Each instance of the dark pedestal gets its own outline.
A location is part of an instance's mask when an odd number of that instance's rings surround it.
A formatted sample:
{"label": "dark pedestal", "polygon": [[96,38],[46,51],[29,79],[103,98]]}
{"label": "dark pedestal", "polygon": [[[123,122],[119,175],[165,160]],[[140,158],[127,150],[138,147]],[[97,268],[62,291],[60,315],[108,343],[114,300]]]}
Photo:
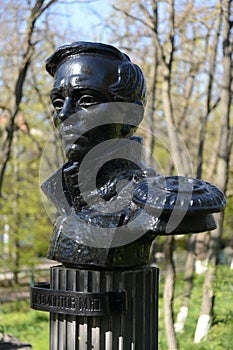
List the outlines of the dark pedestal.
{"label": "dark pedestal", "polygon": [[[98,316],[80,316],[50,312],[50,350],[156,350],[158,346],[158,281],[159,269],[152,267],[141,267],[137,269],[125,271],[101,271],[79,270],[57,266],[51,268],[51,275],[50,288],[56,290],[84,292],[84,294],[90,292],[96,293],[116,291],[125,291],[126,299],[125,311],[113,311],[106,315]],[[98,306],[94,306],[94,298],[93,303],[87,300],[86,303],[82,300],[82,305],[84,313],[90,313],[90,309]]]}

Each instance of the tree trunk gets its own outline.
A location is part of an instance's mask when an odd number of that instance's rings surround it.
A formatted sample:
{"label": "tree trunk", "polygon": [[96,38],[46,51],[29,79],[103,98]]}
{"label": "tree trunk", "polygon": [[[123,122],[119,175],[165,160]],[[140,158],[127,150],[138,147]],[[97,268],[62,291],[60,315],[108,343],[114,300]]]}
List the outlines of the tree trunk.
{"label": "tree trunk", "polygon": [[175,127],[175,122],[173,113],[171,97],[170,93],[171,89],[170,80],[170,76],[171,72],[169,72],[168,68],[164,66],[163,71],[163,82],[162,87],[163,91],[162,92],[163,104],[164,112],[167,124],[167,130],[169,138],[171,156],[175,166],[179,175],[189,175],[189,170],[187,168],[190,162],[183,158],[182,144],[181,145],[177,131]]}
{"label": "tree trunk", "polygon": [[182,332],[184,327],[184,325],[188,315],[188,311],[190,298],[193,284],[193,275],[195,259],[195,245],[196,237],[193,233],[189,238],[188,245],[188,249],[186,261],[185,266],[184,287],[183,300],[180,310],[177,316],[177,319],[175,324],[175,328],[176,332]]}
{"label": "tree trunk", "polygon": [[174,325],[173,310],[174,285],[175,281],[175,270],[173,260],[173,254],[174,236],[168,236],[165,243],[164,248],[165,258],[166,270],[165,274],[166,274],[165,280],[164,291],[164,321],[168,347],[169,350],[174,350],[178,349],[178,345],[176,337]]}
{"label": "tree trunk", "polygon": [[[216,32],[213,41],[212,46],[211,44],[212,49],[210,53],[210,58],[208,76],[208,80],[206,88],[206,96],[204,112],[200,119],[200,126],[199,141],[197,157],[197,168],[196,175],[197,179],[202,178],[202,170],[203,160],[204,148],[206,136],[206,132],[209,116],[211,112],[218,104],[218,100],[214,102],[212,101],[213,87],[214,80],[217,63],[217,56],[222,20],[221,11],[221,7],[219,3],[219,8],[216,23]],[[208,51],[209,42],[206,39],[206,51]]]}
{"label": "tree trunk", "polygon": [[[175,166],[177,170],[178,175],[190,176],[191,172],[190,161],[184,149],[177,131],[171,95],[171,81],[174,59],[175,47],[174,43],[175,39],[175,15],[174,0],[168,0],[169,10],[169,18],[170,32],[169,36],[167,40],[167,47],[166,52],[162,50],[162,45],[160,44],[161,59],[163,79],[162,84],[162,99],[164,112],[167,123],[167,130],[169,138],[171,156]],[[159,40],[157,37],[157,41]]]}
{"label": "tree trunk", "polygon": [[[231,31],[232,28],[230,20],[231,16],[231,8],[232,0],[223,0],[222,4],[223,20],[223,32],[222,36],[223,46],[223,73],[221,97],[221,110],[222,120],[220,134],[220,146],[218,155],[218,159],[216,179],[216,185],[224,192],[226,192],[228,181],[228,175],[229,161],[232,144],[230,129],[230,115],[231,93],[232,72],[231,71],[232,40]],[[211,235],[208,260],[209,260],[209,267],[205,278],[201,310],[196,329],[194,340],[195,343],[199,343],[207,334],[209,327],[210,329],[213,314],[214,298],[213,282],[215,278],[218,253],[223,229],[223,212],[217,215],[217,220],[218,228],[211,232]]]}
{"label": "tree trunk", "polygon": [[[18,273],[19,275],[20,267],[20,243],[18,235],[18,232],[15,232],[16,236],[14,242],[14,251],[15,249],[14,260],[13,272],[14,278],[14,284],[19,284]],[[18,231],[17,228],[16,231]]]}
{"label": "tree trunk", "polygon": [[[213,85],[216,67],[217,55],[217,50],[218,46],[221,27],[221,11],[219,11],[219,15],[217,19],[216,28],[216,34],[213,40],[212,46],[212,50],[210,54],[209,73],[204,113],[200,120],[201,121],[200,126],[199,141],[197,159],[197,163],[196,178],[202,178],[202,172],[203,158],[204,148],[206,136],[206,131],[209,115],[213,108],[214,104],[211,100],[212,96]],[[196,235],[190,236],[189,246],[185,268],[185,278],[184,293],[183,302],[177,317],[176,327],[176,331],[179,332],[183,331],[184,325],[188,315],[189,301],[191,296],[193,284],[193,278],[195,258],[194,252],[196,239],[197,239]],[[206,41],[206,48],[210,44]],[[199,239],[203,236],[199,235]]]}
{"label": "tree trunk", "polygon": [[147,137],[148,151],[146,155],[146,162],[150,167],[154,167],[154,157],[155,135],[155,109],[156,93],[157,73],[157,69],[158,63],[157,54],[155,53],[154,59],[154,63],[151,72],[151,80],[150,93],[149,93],[147,106],[148,106],[146,110],[147,112],[145,116],[147,120],[147,124],[148,128]]}
{"label": "tree trunk", "polygon": [[31,63],[31,59],[34,51],[33,36],[35,29],[36,22],[42,13],[51,5],[58,0],[50,0],[46,5],[44,0],[38,0],[31,9],[24,35],[24,43],[25,47],[21,55],[21,61],[19,65],[18,73],[14,88],[14,103],[12,109],[8,111],[10,115],[5,131],[5,138],[2,143],[0,158],[0,199],[2,195],[2,191],[3,181],[7,164],[10,158],[12,150],[12,145],[14,133],[16,129],[15,120],[19,111],[20,105],[23,95],[23,88],[27,73]]}

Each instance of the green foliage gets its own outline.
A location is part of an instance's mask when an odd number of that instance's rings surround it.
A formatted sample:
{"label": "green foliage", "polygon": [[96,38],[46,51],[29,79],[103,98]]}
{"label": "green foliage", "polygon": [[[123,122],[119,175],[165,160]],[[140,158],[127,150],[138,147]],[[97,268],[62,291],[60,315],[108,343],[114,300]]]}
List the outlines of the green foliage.
{"label": "green foliage", "polygon": [[[178,334],[179,350],[232,350],[233,320],[233,302],[232,291],[233,287],[232,276],[232,270],[226,266],[218,266],[216,279],[214,285],[216,297],[214,311],[214,317],[212,327],[209,332],[207,338],[199,344],[194,344],[193,341],[196,324],[198,318],[201,305],[202,289],[204,279],[204,275],[195,275],[194,280],[194,286],[190,304],[190,308],[188,318],[183,333]],[[0,309],[0,332],[4,332],[9,333],[17,337],[22,341],[31,343],[34,350],[48,349],[49,329],[48,314],[43,312],[31,310],[29,308],[29,300],[24,301],[16,301],[12,303],[3,304]],[[159,289],[159,350],[167,350],[166,336],[165,336],[163,316],[163,277],[161,277]],[[183,296],[183,275],[179,273],[176,281],[174,306],[175,318],[181,304]]]}
{"label": "green foliage", "polygon": [[[43,207],[40,195],[39,168],[42,153],[51,132],[50,119],[52,113],[49,101],[49,91],[52,85],[52,79],[46,72],[44,66],[45,59],[49,56],[54,49],[56,40],[60,43],[65,41],[65,35],[55,28],[58,20],[53,21],[51,16],[48,21],[47,14],[47,7],[46,16],[42,14],[41,20],[37,22],[37,27],[33,35],[33,54],[23,87],[23,94],[18,114],[16,115],[13,132],[13,143],[10,150],[11,156],[7,164],[0,201],[0,269],[13,271],[15,275],[15,282],[17,282],[17,273],[24,265],[31,266],[35,265],[38,257],[46,255],[51,229],[51,223]],[[25,38],[24,34],[28,25],[27,21],[31,18],[30,13],[33,3],[25,1],[14,0],[10,3],[4,5],[0,11],[4,16],[6,23],[1,23],[1,63],[2,69],[0,74],[2,83],[0,85],[1,96],[0,123],[0,154],[5,141],[8,119],[14,104],[15,95],[15,85],[20,69],[19,64],[22,58],[23,50],[25,46],[23,41]]]}
{"label": "green foliage", "polygon": [[8,226],[9,242],[5,248],[7,252],[0,251],[3,255],[1,261],[2,268],[17,272],[23,265],[34,266],[38,257],[46,255],[48,244],[48,238],[51,231],[51,224],[43,207],[40,196],[39,181],[39,172],[40,152],[36,144],[32,142],[27,133],[19,132],[18,133],[14,143],[13,156],[7,167],[4,185],[4,205],[1,212],[3,220],[2,219],[1,232],[6,224]]}
{"label": "green foliage", "polygon": [[[233,214],[232,216],[233,208],[233,198],[232,196],[227,198],[227,205],[224,214],[224,231],[223,238],[229,242],[230,243],[232,243],[232,237],[233,219]],[[230,244],[231,246],[233,245],[231,244]]]}
{"label": "green foliage", "polygon": [[[185,325],[184,332],[177,335],[180,350],[207,350],[211,349],[216,350],[228,350],[232,349],[233,319],[233,300],[232,291],[233,287],[232,278],[232,270],[227,266],[218,265],[217,274],[214,287],[215,293],[215,297],[214,316],[212,326],[205,340],[204,340],[199,344],[193,344],[195,329],[201,307],[202,295],[202,288],[204,279],[204,275],[194,275],[194,285],[190,302],[190,306],[188,318]],[[163,286],[163,278],[160,285],[159,315],[160,313],[159,330],[159,350],[167,350],[166,336],[165,335],[163,320],[163,302],[162,298]],[[183,274],[178,273],[176,278],[174,308],[174,317],[176,317],[182,302],[183,294],[183,287],[184,283],[183,278]]]}
{"label": "green foliage", "polygon": [[29,343],[33,346],[33,350],[48,349],[49,329],[48,314],[39,311],[29,310],[29,300],[25,301],[17,301],[12,303],[8,303],[1,306],[0,317],[0,332],[11,334],[17,338],[22,342]]}

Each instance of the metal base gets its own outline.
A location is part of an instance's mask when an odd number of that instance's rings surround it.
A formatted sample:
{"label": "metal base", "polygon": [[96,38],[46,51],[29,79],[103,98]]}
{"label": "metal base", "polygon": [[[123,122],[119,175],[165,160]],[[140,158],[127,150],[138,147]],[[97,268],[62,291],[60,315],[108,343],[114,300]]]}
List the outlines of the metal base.
{"label": "metal base", "polygon": [[110,315],[98,316],[83,316],[67,315],[56,313],[50,313],[50,350],[156,350],[158,347],[158,281],[159,269],[152,267],[140,267],[139,269],[124,271],[102,271],[80,270],[56,266],[51,268],[51,288],[58,290],[75,291],[87,293],[92,291],[93,293],[126,290],[127,300],[126,310],[122,312],[114,312]]}

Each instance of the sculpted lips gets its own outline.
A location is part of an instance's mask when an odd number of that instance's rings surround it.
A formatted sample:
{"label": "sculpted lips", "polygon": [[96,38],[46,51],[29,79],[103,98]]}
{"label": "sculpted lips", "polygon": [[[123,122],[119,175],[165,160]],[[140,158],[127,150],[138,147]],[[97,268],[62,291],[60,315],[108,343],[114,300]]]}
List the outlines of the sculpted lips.
{"label": "sculpted lips", "polygon": [[87,141],[87,137],[83,135],[83,134],[80,129],[80,127],[78,128],[73,125],[68,125],[64,126],[61,126],[60,130],[59,131],[59,135],[63,142],[65,146],[66,146],[77,143],[78,142],[81,144],[86,142]]}

